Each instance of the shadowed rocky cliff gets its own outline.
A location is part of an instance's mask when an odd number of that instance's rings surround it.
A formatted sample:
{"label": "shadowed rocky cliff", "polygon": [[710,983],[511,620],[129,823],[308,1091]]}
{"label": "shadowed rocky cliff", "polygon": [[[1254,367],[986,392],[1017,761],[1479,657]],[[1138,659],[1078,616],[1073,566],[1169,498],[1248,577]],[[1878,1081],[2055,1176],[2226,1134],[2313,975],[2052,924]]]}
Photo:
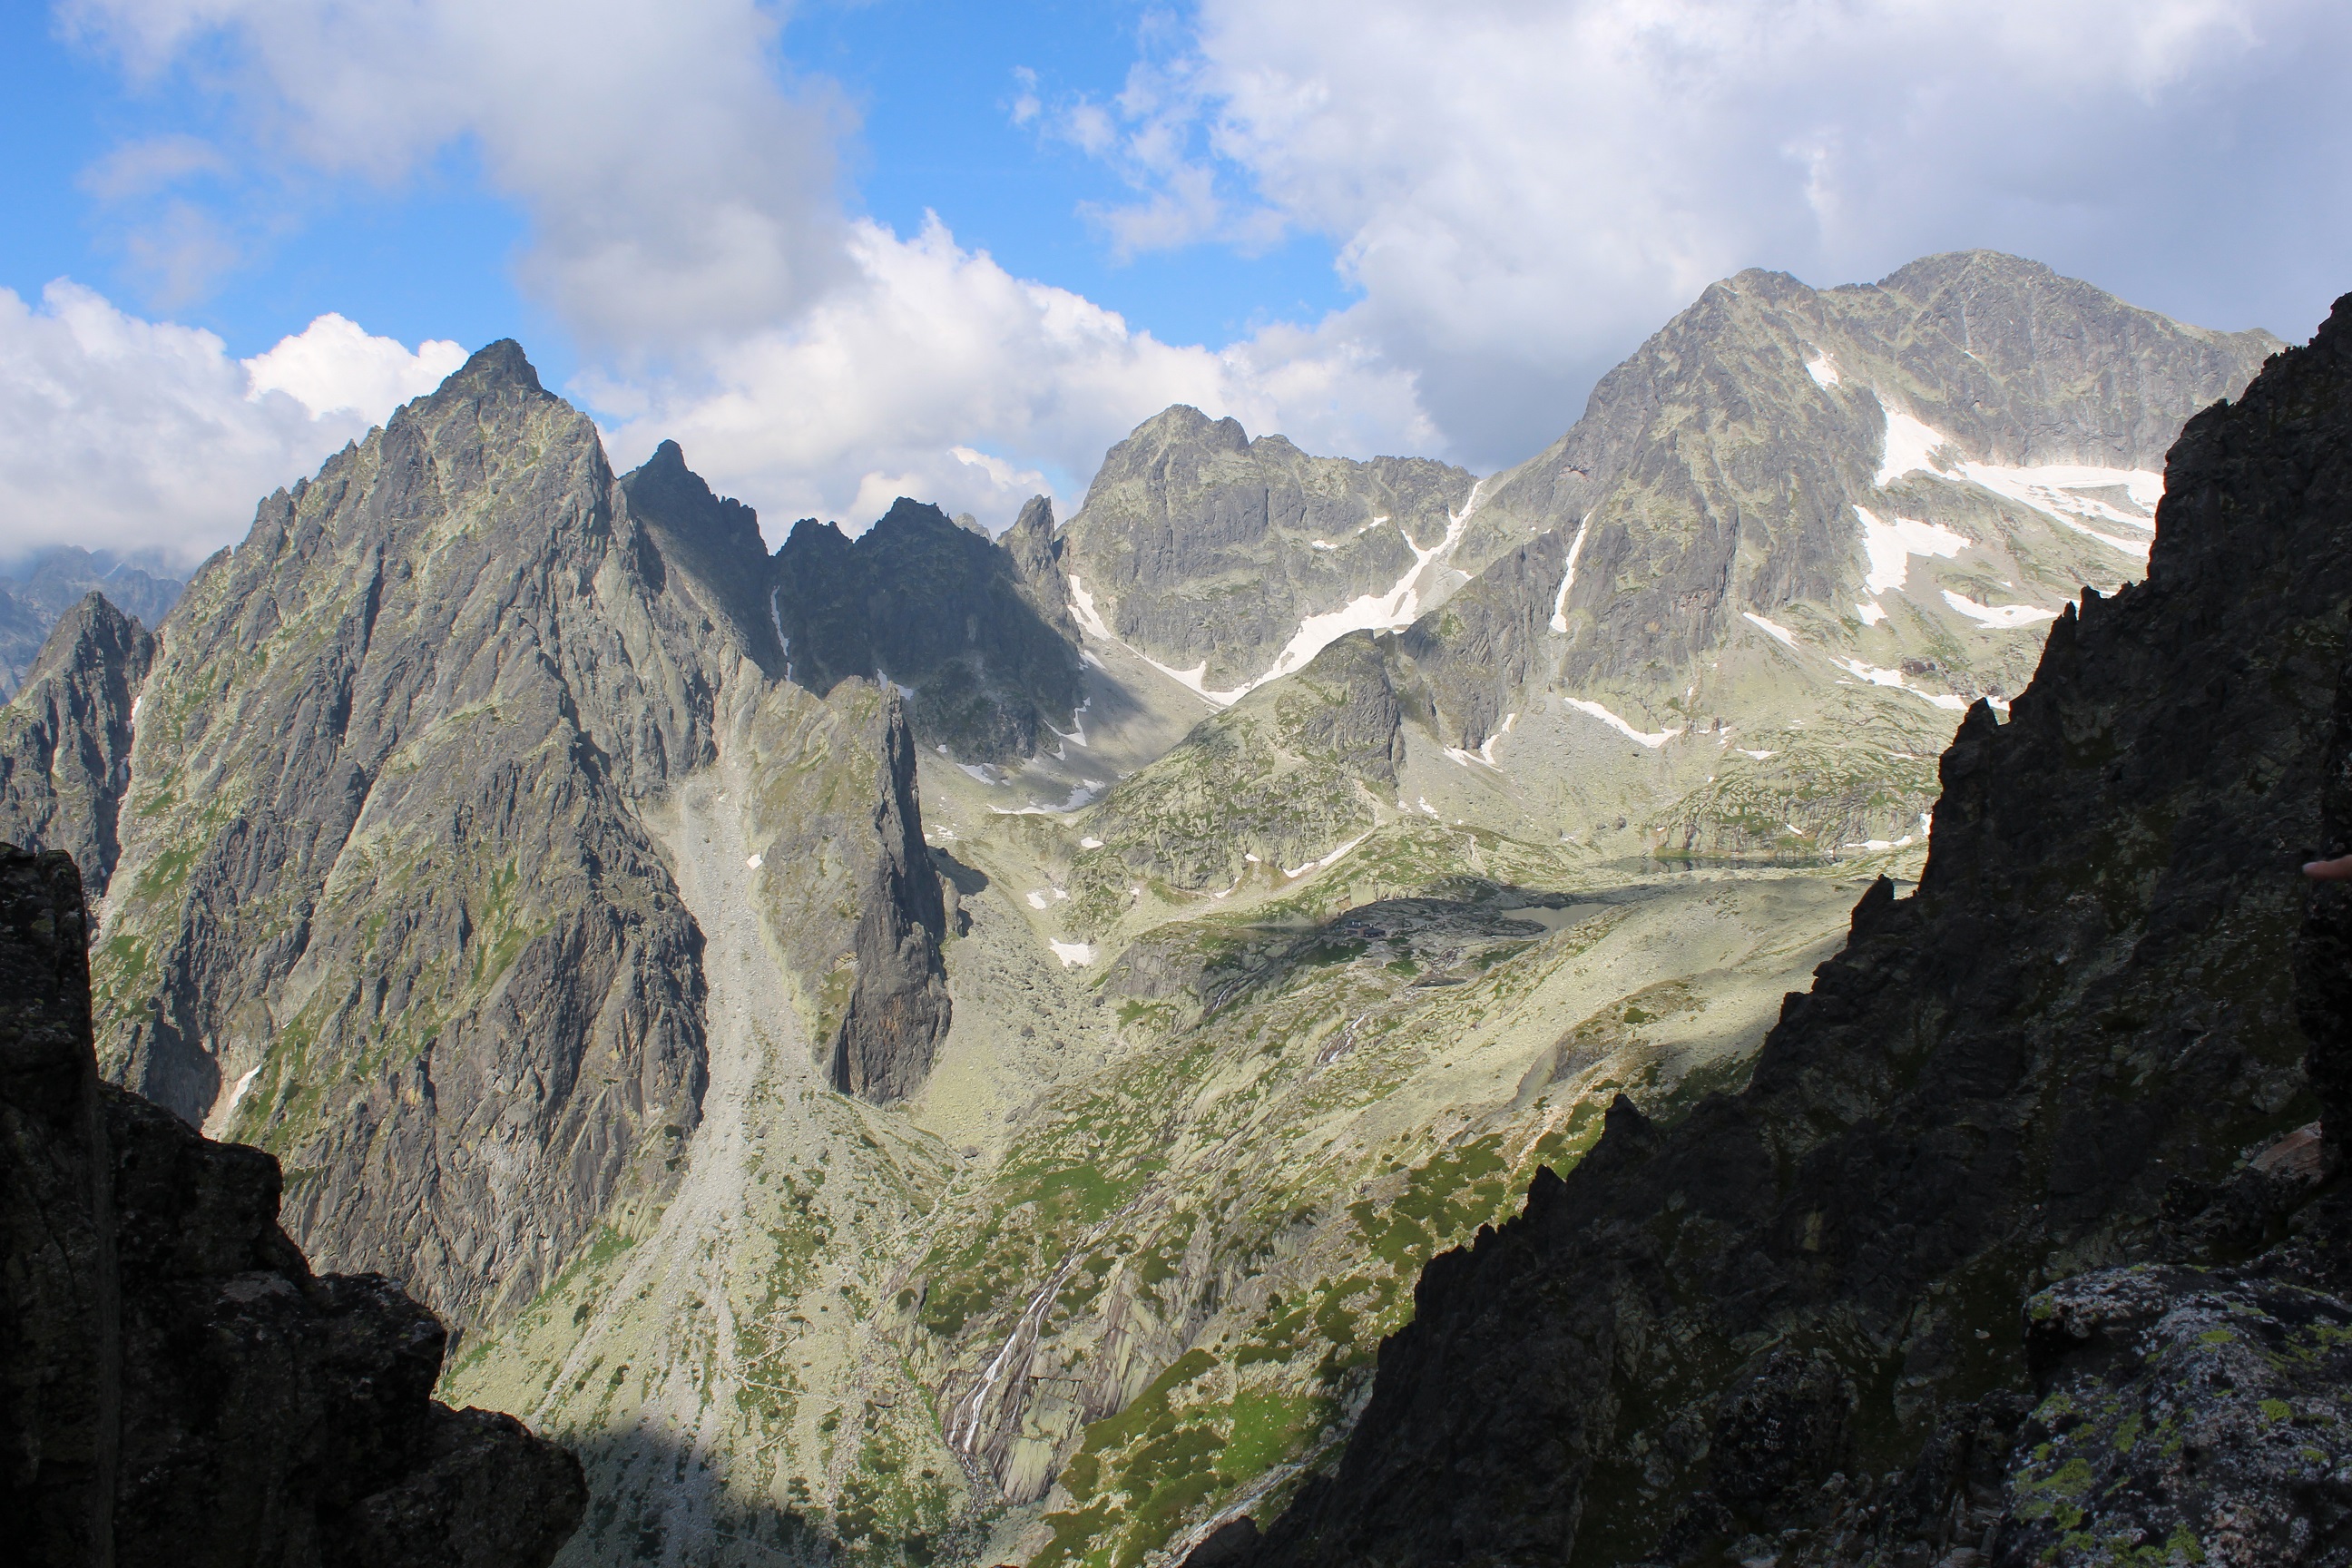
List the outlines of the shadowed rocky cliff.
{"label": "shadowed rocky cliff", "polygon": [[[1034,501],[1015,531],[1024,557],[950,521],[938,508],[901,498],[881,520],[853,542],[831,523],[799,522],[774,561],[774,615],[795,680],[822,695],[844,679],[889,679],[909,692],[910,718],[921,739],[971,763],[1013,761],[1036,752],[1045,726],[1066,729],[1082,698],[1079,658],[1066,613],[1024,573],[1023,560],[1034,568],[1039,527]],[[1050,506],[1042,520],[1050,540]]]}
{"label": "shadowed rocky cliff", "polygon": [[[2269,1243],[2316,1171],[2278,1141],[2316,1110],[2293,976],[2305,897],[2294,866],[2323,840],[2322,795],[2342,767],[2334,718],[2352,595],[2352,299],[2309,345],[2276,359],[2242,398],[2192,419],[2171,455],[2149,581],[2063,616],[2009,724],[1978,704],[1945,757],[1930,860],[1916,896],[1898,901],[1883,881],[1855,907],[1850,942],[1783,1011],[1742,1094],[1711,1097],[1670,1128],[1621,1100],[1600,1142],[1565,1181],[1540,1174],[1521,1217],[1428,1266],[1412,1325],[1382,1345],[1376,1390],[1335,1477],[1307,1486],[1249,1563],[1723,1562],[1927,1563],[1960,1546],[2010,1562],[2103,1562],[2143,1528],[2116,1512],[2106,1535],[2090,1475],[2132,1449],[2130,1431],[2036,1478],[2038,1444],[2081,1424],[2065,1411],[2064,1355],[2020,1333],[2021,1318],[2122,1325],[2170,1321],[2183,1345],[2200,1341],[2190,1290],[2158,1281],[2112,1311],[2036,1291],[2086,1271],[2148,1261],[2228,1263]],[[2222,1562],[2337,1562],[2343,1509],[2282,1485],[2210,1497],[2267,1497],[2284,1510],[2277,1542],[2230,1544],[2227,1512],[2174,1489],[2191,1545]],[[2291,1328],[2346,1309],[2301,1306],[2257,1280],[2247,1310]],[[2146,1379],[2164,1373],[2161,1338],[2140,1344]],[[2343,1069],[2323,1055],[2313,1077],[2333,1095]],[[2007,1470],[2027,1412],[2041,1435]],[[2340,1462],[2322,1432],[2314,1477]],[[2142,1376],[2092,1359],[2081,1376]]]}
{"label": "shadowed rocky cliff", "polygon": [[917,787],[915,747],[898,699],[888,695],[881,763],[873,817],[874,832],[885,849],[873,866],[855,939],[856,982],[832,1047],[830,1073],[835,1088],[880,1103],[904,1098],[923,1081],[950,1020],[950,1000],[940,949],[947,935],[941,880],[923,839]]}
{"label": "shadowed rocky cliff", "polygon": [[279,1168],[259,1151],[205,1141],[168,1112],[99,1080],[93,1054],[81,886],[69,858],[0,846],[0,1245],[8,1265],[0,1275],[0,1493],[15,1562],[144,1568],[260,1564],[299,1568],[541,1568],[575,1528],[586,1500],[579,1464],[506,1415],[449,1409],[430,1400],[446,1336],[435,1318],[382,1276],[317,1277],[276,1224]]}

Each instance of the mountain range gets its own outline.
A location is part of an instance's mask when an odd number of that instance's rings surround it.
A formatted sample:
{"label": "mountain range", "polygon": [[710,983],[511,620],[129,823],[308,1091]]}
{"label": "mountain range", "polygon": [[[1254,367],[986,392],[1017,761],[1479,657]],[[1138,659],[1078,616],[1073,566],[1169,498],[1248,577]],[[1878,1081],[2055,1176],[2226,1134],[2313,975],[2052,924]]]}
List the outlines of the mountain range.
{"label": "mountain range", "polygon": [[[286,1232],[324,1267],[393,1275],[457,1330],[443,1394],[515,1412],[583,1457],[593,1500],[564,1561],[1173,1561],[1192,1551],[1279,1559],[1664,1561],[1859,1517],[1707,1460],[1738,1450],[1643,1391],[1838,1428],[1801,1482],[1906,1467],[2019,1359],[1973,1348],[2064,1259],[2070,1271],[2143,1257],[2228,1199],[2135,1230],[2162,1183],[2109,1151],[2137,1139],[2218,1193],[2241,1145],[2311,1120],[2276,969],[2290,916],[2275,896],[2215,944],[2255,843],[2314,833],[2312,765],[2331,600],[2320,584],[2267,659],[2228,611],[2263,597],[2212,522],[2179,534],[2181,425],[2255,378],[2278,340],[2185,327],[2019,259],[1976,251],[1827,291],[1759,271],[1717,283],[1597,386],[1583,418],[1535,459],[1486,479],[1426,459],[1323,458],[1179,406],[1119,442],[1066,522],[1041,496],[996,541],[910,499],[856,535],[803,519],[772,554],[751,509],[715,495],[669,442],[629,474],[506,342],[262,507],[246,541],[198,567],[159,624],[101,584],[60,615],[0,719],[0,837],[71,855],[100,913],[90,949],[97,1058],[109,1079],[283,1165]],[[2063,1131],[2034,1108],[2082,1092],[2071,1066],[1984,1080],[1968,1011],[2037,1063],[2092,1037],[2132,1108]],[[2019,1026],[2019,997],[2060,994],[2151,920],[2190,933],[2141,953],[2165,1002],[2071,1000]],[[2033,1154],[1937,1175],[1871,1177],[1886,1143],[2031,1126]],[[1891,1271],[1862,1215],[1895,1212],[1943,1250]],[[2223,1018],[2153,1079],[2167,1018]],[[2000,1242],[1979,1232],[2063,1191],[2076,1204]],[[1633,1240],[1686,1188],[1688,1242]],[[2211,458],[2189,507],[2226,510],[2233,469]],[[1563,1348],[1597,1322],[1659,1353]],[[1987,935],[2000,900],[2067,912]]]}

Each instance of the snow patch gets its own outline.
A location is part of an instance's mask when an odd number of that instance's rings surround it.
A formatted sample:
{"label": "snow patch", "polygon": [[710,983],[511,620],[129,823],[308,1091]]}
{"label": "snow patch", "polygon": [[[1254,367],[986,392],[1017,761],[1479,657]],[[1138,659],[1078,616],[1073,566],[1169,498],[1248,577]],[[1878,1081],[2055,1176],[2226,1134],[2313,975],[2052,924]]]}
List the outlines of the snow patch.
{"label": "snow patch", "polygon": [[1937,707],[1956,711],[1966,711],[1968,700],[1954,694],[1933,694],[1910,686],[1902,671],[1866,665],[1861,661],[1850,659],[1832,659],[1838,666],[1870,684],[1905,690]]}
{"label": "snow patch", "polygon": [[1070,574],[1067,578],[1074,616],[1084,632],[1108,641],[1119,641],[1111,632],[1097,609],[1091,594],[1085,586],[1080,577]]}
{"label": "snow patch", "polygon": [[1086,849],[1093,849],[1102,847],[1105,841],[1092,836],[1085,836],[1079,840],[1080,847]]}
{"label": "snow patch", "polygon": [[1886,612],[1875,602],[1856,605],[1856,614],[1865,626],[1874,626],[1887,619]]}
{"label": "snow patch", "polygon": [[1516,720],[1516,711],[1507,715],[1500,731],[1486,737],[1478,749],[1479,757],[1490,767],[1500,771],[1501,765],[1494,757],[1494,747],[1502,737],[1509,733]]}
{"label": "snow patch", "polygon": [[993,786],[1002,784],[1004,781],[991,764],[956,763],[958,769],[977,781]]}
{"label": "snow patch", "polygon": [[1069,895],[1066,889],[1057,887],[1049,887],[1032,890],[1026,896],[1026,900],[1033,908],[1041,911],[1048,908],[1051,902],[1067,900]]}
{"label": "snow patch", "polygon": [[1881,465],[1874,482],[1882,490],[1905,474],[1916,471],[1939,473],[1945,470],[1933,459],[1937,450],[1952,446],[1947,437],[1913,416],[1892,407],[1882,395],[1879,399],[1885,421]]}
{"label": "snow patch", "polygon": [[1090,964],[1095,959],[1095,950],[1091,943],[1054,942],[1049,942],[1049,947],[1066,968]]}
{"label": "snow patch", "polygon": [[2010,629],[2056,620],[2060,613],[2026,605],[1986,605],[1946,589],[1941,596],[1952,609],[1988,628]]}
{"label": "snow patch", "polygon": [[1826,354],[1807,358],[1805,368],[1817,385],[1826,389],[1839,384],[1842,378],[1832,358]]}
{"label": "snow patch", "polygon": [[1765,617],[1751,612],[1744,612],[1742,617],[1763,630],[1784,645],[1793,649],[1798,647],[1797,639],[1792,632]]}
{"label": "snow patch", "polygon": [[747,869],[756,870],[761,868],[763,864],[763,855],[755,852],[748,858],[745,864]]}
{"label": "snow patch", "polygon": [[1367,839],[1370,833],[1349,841],[1320,858],[1295,868],[1282,868],[1285,879],[1295,879],[1312,871],[1327,868]]}
{"label": "snow patch", "polygon": [[1643,732],[1599,702],[1566,697],[1566,704],[1605,722],[1628,738],[1648,748],[1656,749],[1684,731],[1679,727],[1657,732]]}
{"label": "snow patch", "polygon": [[1076,812],[1088,804],[1107,787],[1098,781],[1084,780],[1073,791],[1064,803],[1056,806],[1035,805],[1016,808],[992,805],[991,810],[994,815],[1066,815]]}
{"label": "snow patch", "polygon": [[1577,561],[1589,529],[1589,518],[1580,523],[1568,552],[1564,575],[1555,598],[1555,604],[1549,625],[1553,633],[1565,634],[1568,629],[1565,615],[1565,605],[1575,579]]}
{"label": "snow patch", "polygon": [[1970,544],[1970,541],[1938,525],[1899,517],[1887,523],[1869,510],[1858,506],[1853,508],[1863,524],[1864,547],[1870,565],[1864,586],[1874,595],[1905,586],[1910,556],[1952,559]]}
{"label": "snow patch", "polygon": [[1460,513],[1449,513],[1447,531],[1438,544],[1424,552],[1406,534],[1404,538],[1416,561],[1384,595],[1362,595],[1338,609],[1306,617],[1266,672],[1231,695],[1228,701],[1260,685],[1302,668],[1325,647],[1345,635],[1359,630],[1391,631],[1411,625],[1420,616],[1424,577],[1433,562],[1441,567],[1451,560],[1479,502],[1485,480],[1476,480]]}
{"label": "snow patch", "polygon": [[1780,753],[1770,750],[1751,750],[1745,748],[1738,748],[1742,754],[1758,761],[1768,760]]}
{"label": "snow patch", "polygon": [[[2152,534],[2154,523],[2137,511],[2152,512],[2163,495],[2163,476],[2148,470],[2129,470],[2079,465],[2007,466],[1966,461],[1954,469],[1958,476],[2040,512],[2143,563],[2148,558],[2150,540],[2109,532],[2116,526]],[[2092,492],[2121,489],[2134,510],[2128,510]]]}

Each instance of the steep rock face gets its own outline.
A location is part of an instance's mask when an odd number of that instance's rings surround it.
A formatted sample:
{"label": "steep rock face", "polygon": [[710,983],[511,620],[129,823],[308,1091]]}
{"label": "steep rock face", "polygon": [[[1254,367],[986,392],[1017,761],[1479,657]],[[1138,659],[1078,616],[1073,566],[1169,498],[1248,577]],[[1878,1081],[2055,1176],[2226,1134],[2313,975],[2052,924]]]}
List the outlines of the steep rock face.
{"label": "steep rock face", "polygon": [[1304,1490],[1252,1562],[1695,1561],[1821,1525],[1845,1479],[1913,1467],[1924,1495],[1872,1500],[1887,1562],[1921,1561],[1968,1500],[1948,1489],[1969,1467],[1935,1458],[2027,1396],[2029,1367],[2014,1325],[2025,1297],[2056,1278],[2160,1256],[2195,1263],[2262,1240],[2261,1205],[2249,1233],[2238,1159],[2311,1115],[2290,972],[2304,897],[2292,867],[2322,836],[2321,791],[2337,767],[2329,716],[2352,601],[2352,300],[2308,347],[2281,356],[2235,405],[2200,415],[2173,449],[2149,580],[2054,626],[2037,677],[2005,726],[1979,704],[1945,756],[1931,855],[1916,897],[1898,902],[1882,882],[1855,908],[1849,944],[1784,1011],[1741,1095],[1710,1098],[1669,1129],[1620,1101],[1600,1142],[1564,1182],[1539,1175],[1522,1217],[1430,1264],[1416,1292],[1415,1321],[1383,1345],[1376,1390],[1336,1477]]}
{"label": "steep rock face", "polygon": [[[766,584],[766,551],[754,511],[741,501],[716,495],[703,479],[686,467],[683,451],[675,441],[664,440],[644,465],[622,478],[620,484],[631,516],[644,525],[659,548],[647,563],[656,567],[673,561],[680,567],[681,584],[703,616],[697,637],[741,649],[770,679],[781,676],[783,657]],[[667,588],[667,571],[656,572],[656,590]]]}
{"label": "steep rock face", "polygon": [[1474,750],[1500,731],[1527,688],[1549,677],[1554,652],[1547,639],[1570,541],[1549,531],[1505,553],[1449,598],[1444,606],[1424,616],[1397,636],[1397,651],[1427,689],[1431,721],[1445,745]]}
{"label": "steep rock face", "polygon": [[120,852],[118,820],[122,795],[129,785],[132,708],[153,656],[153,639],[140,624],[92,590],[58,621],[16,696],[0,715],[0,840],[60,849],[72,856],[92,897],[103,898]]}
{"label": "steep rock face", "polygon": [[615,484],[590,420],[542,391],[518,347],[499,343],[294,490],[266,500],[247,541],[200,572],[166,628],[137,729],[123,858],[98,954],[102,1060],[110,1075],[184,1117],[263,1141],[289,1163],[288,1222],[298,1237],[338,1265],[395,1269],[441,1310],[467,1321],[529,1295],[603,1210],[625,1195],[657,1196],[696,1116],[704,1079],[700,939],[632,804],[713,754],[713,686],[736,658]]}
{"label": "steep rock face", "polygon": [[1471,502],[1474,482],[1467,471],[1429,460],[1383,458],[1365,463],[1309,456],[1278,435],[1250,440],[1240,425],[1180,405],[1156,416],[1111,449],[1062,537],[1060,565],[1111,633],[1173,669],[1199,669],[1205,687],[1226,691],[1265,675],[1306,616],[1333,612],[1366,595],[1403,603],[1402,591],[1430,552],[1445,552]]}
{"label": "steep rock face", "polygon": [[1082,699],[1078,654],[1055,604],[1040,602],[1010,551],[950,521],[938,508],[901,498],[884,518],[853,542],[833,525],[803,521],[775,557],[773,613],[795,680],[822,695],[845,678],[888,679],[911,691],[911,721],[921,738],[971,762],[1004,761],[1034,754],[1045,726],[1066,727]]}
{"label": "steep rock face", "polygon": [[7,1458],[0,1480],[16,1553],[45,1564],[269,1564],[276,1568],[487,1568],[545,1564],[578,1523],[586,1500],[578,1463],[506,1416],[431,1402],[446,1338],[440,1324],[384,1278],[315,1277],[277,1224],[278,1166],[259,1151],[209,1142],[156,1107],[97,1079],[80,887],[69,858],[0,847],[0,1240],[10,1265],[0,1281],[0,1426]]}
{"label": "steep rock face", "polygon": [[[1927,258],[1874,284],[1815,291],[1786,275],[1752,270],[1716,285],[1596,386],[1584,418],[1548,451],[1493,482],[1482,525],[1584,530],[1577,582],[1566,600],[1565,680],[1574,688],[1641,681],[1655,670],[1671,681],[1743,630],[1742,616],[1807,600],[1837,609],[1883,597],[1854,506],[2017,546],[2019,522],[2060,531],[2020,562],[2035,579],[2065,568],[2055,545],[2095,546],[2093,530],[2139,545],[2130,521],[2145,510],[2085,476],[2043,475],[2038,501],[2011,504],[2008,529],[1973,516],[2001,493],[1958,471],[1958,458],[2009,470],[2069,464],[2122,471],[2152,469],[2189,413],[2241,388],[2280,342],[2266,332],[2221,333],[2175,323],[2031,262],[1986,251]],[[2102,561],[2095,549],[2078,580],[2113,583],[2132,570],[2127,553]],[[1951,443],[1906,454],[1906,435]],[[1967,630],[1930,600],[1925,614]]]}
{"label": "steep rock face", "polygon": [[109,554],[64,546],[41,552],[18,576],[0,580],[0,698],[14,694],[58,622],[92,592],[102,593],[116,608],[151,628],[162,623],[185,585],[181,580],[116,561]]}
{"label": "steep rock face", "polygon": [[1077,634],[1067,607],[1067,584],[1059,568],[1062,551],[1051,499],[1039,495],[1027,501],[1001,541],[1033,605],[1075,644]]}
{"label": "steep rock face", "polygon": [[888,698],[873,827],[886,851],[875,864],[855,938],[856,983],[831,1050],[831,1077],[835,1089],[878,1102],[902,1099],[921,1083],[950,1024],[950,1009],[940,947],[946,935],[946,917],[940,877],[923,839],[916,783],[915,745],[898,700]]}

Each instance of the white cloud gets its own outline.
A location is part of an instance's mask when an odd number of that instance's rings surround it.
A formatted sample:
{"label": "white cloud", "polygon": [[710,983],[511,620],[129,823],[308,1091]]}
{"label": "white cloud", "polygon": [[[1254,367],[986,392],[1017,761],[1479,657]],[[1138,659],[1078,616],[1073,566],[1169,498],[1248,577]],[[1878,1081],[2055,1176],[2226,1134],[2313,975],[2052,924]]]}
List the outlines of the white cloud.
{"label": "white cloud", "polygon": [[207,49],[226,49],[230,63],[221,69],[251,134],[283,156],[317,169],[394,182],[460,140],[474,147],[490,181],[530,213],[535,241],[521,263],[527,280],[589,343],[625,353],[662,353],[787,316],[843,276],[843,226],[832,155],[843,112],[820,83],[790,96],[776,88],[778,10],[744,0],[419,0],[397,5],[351,0],[66,0],[59,9],[69,33],[116,54],[134,74],[154,75]]}
{"label": "white cloud", "polygon": [[0,560],[57,543],[157,551],[184,565],[242,536],[259,498],[314,469],[333,451],[386,416],[397,399],[433,384],[449,367],[455,345],[428,343],[415,356],[389,339],[371,337],[339,316],[325,316],[255,359],[239,363],[210,331],[139,320],[83,287],[60,280],[45,289],[38,309],[0,288]]}
{"label": "white cloud", "polygon": [[430,392],[464,363],[468,353],[455,341],[425,341],[413,353],[393,339],[373,336],[337,312],[315,319],[302,333],[285,338],[268,351],[244,363],[252,399],[274,391],[292,395],[318,417],[331,412],[352,412],[376,423],[400,404]]}
{"label": "white cloud", "polygon": [[[257,136],[294,163],[394,181],[461,140],[533,219],[523,279],[591,350],[574,390],[611,426],[615,459],[627,464],[674,436],[707,479],[758,506],[778,539],[792,518],[814,511],[860,527],[905,492],[1002,524],[1041,485],[1069,509],[1107,447],[1169,403],[1182,401],[1331,450],[1422,450],[1435,438],[1404,376],[1346,331],[1276,327],[1220,350],[1167,345],[1074,293],[1012,277],[985,254],[963,250],[935,219],[910,237],[846,216],[833,182],[834,143],[848,121],[821,83],[786,88],[775,50],[779,12],[747,0],[588,1],[419,0],[395,8],[352,0],[71,0],[68,25],[143,73],[225,48],[236,64],[236,101]],[[1016,77],[1015,116],[1034,99],[1034,76]],[[335,374],[358,374],[349,345],[334,346]]]}
{"label": "white cloud", "polygon": [[1714,279],[1754,264],[1785,268],[1818,284],[1877,277],[1922,254],[1982,244],[2023,252],[2155,307],[2219,325],[2307,331],[2336,288],[2352,237],[2344,148],[2352,106],[2336,77],[2352,47],[2352,9],[2329,0],[1534,0],[1505,5],[1433,6],[1410,0],[1202,0],[1188,52],[1146,58],[1110,106],[1081,101],[1046,117],[1142,188],[1137,202],[1104,219],[1129,247],[1250,236],[1282,225],[1328,235],[1364,294],[1349,329],[1421,378],[1421,391],[1455,449],[1494,464],[1517,459],[1566,426],[1596,375]]}
{"label": "white cloud", "polygon": [[760,507],[772,542],[797,515],[835,516],[853,528],[873,520],[900,493],[931,500],[1001,529],[1029,494],[1047,489],[1066,516],[1106,448],[1151,413],[1178,401],[1238,418],[1255,434],[1280,429],[1313,450],[1418,450],[1434,439],[1407,378],[1344,337],[1276,327],[1223,351],[1165,344],[1077,294],[1013,277],[985,253],[963,249],[936,219],[908,240],[870,223],[854,226],[849,252],[857,276],[793,321],[712,351],[690,374],[624,384],[593,380],[583,385],[593,405],[623,415],[610,435],[617,461],[635,462],[665,437],[678,439],[698,472]]}

